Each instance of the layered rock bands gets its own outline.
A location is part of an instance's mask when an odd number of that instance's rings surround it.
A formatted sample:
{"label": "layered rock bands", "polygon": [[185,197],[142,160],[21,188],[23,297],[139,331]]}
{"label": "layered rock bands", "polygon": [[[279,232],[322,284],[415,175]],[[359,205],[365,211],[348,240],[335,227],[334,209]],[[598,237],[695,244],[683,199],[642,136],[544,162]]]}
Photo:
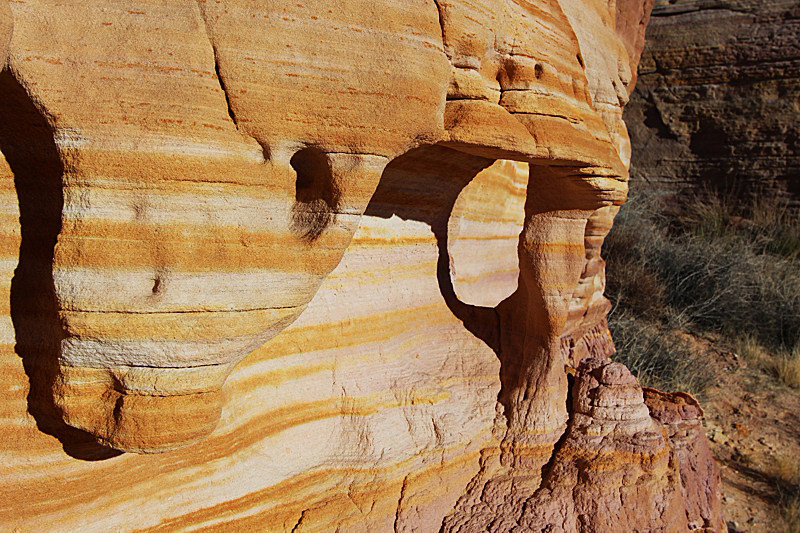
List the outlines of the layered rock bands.
{"label": "layered rock bands", "polygon": [[639,68],[639,80],[626,111],[632,141],[636,147],[631,173],[635,179],[663,185],[716,187],[730,194],[761,192],[787,195],[796,205],[800,192],[800,58],[800,7],[795,0],[657,0],[647,32],[648,39]]}
{"label": "layered rock bands", "polygon": [[699,430],[699,409],[689,397],[642,392],[624,368],[606,362],[614,347],[605,324],[604,267],[599,248],[625,195],[630,145],[620,114],[630,92],[649,10],[645,2],[594,0],[446,0],[285,2],[276,0],[76,1],[0,0],[0,202],[2,318],[0,324],[2,456],[0,528],[12,531],[215,531],[338,532],[722,530],[716,499],[716,475]]}

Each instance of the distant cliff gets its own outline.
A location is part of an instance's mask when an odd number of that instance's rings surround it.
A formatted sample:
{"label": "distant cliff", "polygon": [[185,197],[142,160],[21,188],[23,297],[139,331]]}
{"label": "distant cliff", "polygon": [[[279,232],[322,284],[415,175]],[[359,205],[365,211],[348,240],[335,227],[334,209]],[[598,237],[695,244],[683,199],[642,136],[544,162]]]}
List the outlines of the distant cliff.
{"label": "distant cliff", "polygon": [[796,0],[657,0],[647,32],[647,43],[641,59],[638,83],[624,114],[634,146],[631,171],[632,179],[674,184],[703,183],[754,190],[763,188],[789,192],[800,198],[800,3]]}

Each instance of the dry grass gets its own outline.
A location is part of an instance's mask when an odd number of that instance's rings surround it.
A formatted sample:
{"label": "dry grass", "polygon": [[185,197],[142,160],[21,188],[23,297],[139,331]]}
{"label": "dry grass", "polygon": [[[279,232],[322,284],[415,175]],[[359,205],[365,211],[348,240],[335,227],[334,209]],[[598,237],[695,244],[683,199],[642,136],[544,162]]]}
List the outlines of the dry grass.
{"label": "dry grass", "polygon": [[800,390],[800,345],[796,345],[792,352],[781,350],[776,353],[772,353],[761,345],[754,336],[745,334],[734,342],[735,353],[744,358],[747,362],[756,366],[770,375],[782,384]]}
{"label": "dry grass", "polygon": [[796,349],[790,354],[780,354],[772,359],[774,360],[767,367],[769,372],[773,374],[781,383],[794,388],[800,389],[800,350]]}
{"label": "dry grass", "polygon": [[800,498],[796,493],[794,496],[782,502],[782,517],[786,525],[786,533],[800,533]]}
{"label": "dry grass", "polygon": [[685,391],[702,398],[706,389],[714,380],[715,371],[708,358],[701,357],[693,351],[687,340],[678,331],[666,331],[656,323],[638,318],[634,315],[627,314],[623,316],[611,316],[610,325],[617,350],[615,360],[625,364],[637,378],[642,386],[669,391]]}
{"label": "dry grass", "polygon": [[773,470],[773,476],[777,484],[780,501],[780,510],[781,518],[784,523],[784,531],[787,533],[800,533],[800,463],[797,458],[793,457],[780,456],[776,460]]}
{"label": "dry grass", "polygon": [[[746,205],[737,204],[731,196],[708,193],[680,196],[649,193],[634,190],[628,203],[621,211],[602,251],[607,263],[607,294],[614,306],[608,322],[619,351],[615,359],[625,362],[644,385],[667,390],[684,390],[700,396],[715,377],[715,369],[689,345],[690,334],[715,334],[716,338],[731,339],[730,348],[753,367],[762,371],[765,378],[800,390],[800,218],[778,199],[762,196]],[[800,533],[800,459],[791,455],[777,458],[767,478],[775,484],[780,515],[770,527],[777,532]]]}
{"label": "dry grass", "polygon": [[774,475],[777,480],[782,483],[789,486],[796,486],[800,485],[800,463],[797,458],[791,458],[784,456],[782,456],[776,459],[776,463],[774,469]]}
{"label": "dry grass", "polygon": [[[619,359],[633,362],[643,379],[672,387],[684,381],[697,388],[710,380],[693,376],[694,366],[681,364],[680,360],[689,356],[674,343],[675,332],[715,333],[739,340],[738,352],[749,351],[759,366],[786,385],[800,388],[800,351],[792,349],[800,344],[800,218],[778,199],[763,197],[743,206],[724,196],[707,193],[679,196],[650,193],[633,189],[628,203],[621,211],[603,249],[607,264],[607,295],[615,306],[610,319],[610,328],[621,349]],[[680,368],[670,368],[654,360],[640,361],[644,357],[661,357],[678,367],[685,366],[689,375],[682,377]],[[653,335],[663,335],[663,339],[655,341]]]}
{"label": "dry grass", "polygon": [[753,335],[743,335],[734,342],[734,349],[737,354],[749,363],[761,365],[772,356],[761,345]]}

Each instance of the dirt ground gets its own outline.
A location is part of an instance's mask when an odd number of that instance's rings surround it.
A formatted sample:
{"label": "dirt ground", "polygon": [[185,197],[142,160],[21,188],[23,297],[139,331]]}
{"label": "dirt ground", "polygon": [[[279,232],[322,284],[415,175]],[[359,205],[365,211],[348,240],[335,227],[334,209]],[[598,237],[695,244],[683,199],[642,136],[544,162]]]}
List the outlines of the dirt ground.
{"label": "dirt ground", "polygon": [[800,461],[800,392],[778,384],[774,379],[750,365],[736,354],[723,348],[721,344],[710,338],[697,340],[705,346],[708,357],[713,358],[719,371],[716,384],[711,387],[702,402],[705,412],[705,422],[711,450],[719,464],[722,482],[723,510],[730,533],[777,533],[787,530],[780,516],[780,482],[776,472],[780,462],[794,464]]}

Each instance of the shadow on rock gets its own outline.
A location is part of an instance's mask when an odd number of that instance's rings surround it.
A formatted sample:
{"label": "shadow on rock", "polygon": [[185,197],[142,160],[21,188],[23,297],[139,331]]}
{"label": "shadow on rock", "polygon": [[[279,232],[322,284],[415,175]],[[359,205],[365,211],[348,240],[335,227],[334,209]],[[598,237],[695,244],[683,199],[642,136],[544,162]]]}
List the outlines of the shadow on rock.
{"label": "shadow on rock", "polygon": [[85,460],[101,460],[116,456],[119,452],[99,445],[89,433],[71,427],[64,423],[54,403],[52,390],[57,376],[60,343],[66,336],[59,318],[53,278],[54,249],[61,229],[64,166],[55,141],[53,128],[47,118],[37,107],[24,88],[9,70],[0,72],[0,149],[12,171],[19,202],[21,237],[18,265],[11,283],[10,307],[16,340],[15,351],[21,358],[29,380],[28,409],[41,431],[57,438],[69,456]]}

